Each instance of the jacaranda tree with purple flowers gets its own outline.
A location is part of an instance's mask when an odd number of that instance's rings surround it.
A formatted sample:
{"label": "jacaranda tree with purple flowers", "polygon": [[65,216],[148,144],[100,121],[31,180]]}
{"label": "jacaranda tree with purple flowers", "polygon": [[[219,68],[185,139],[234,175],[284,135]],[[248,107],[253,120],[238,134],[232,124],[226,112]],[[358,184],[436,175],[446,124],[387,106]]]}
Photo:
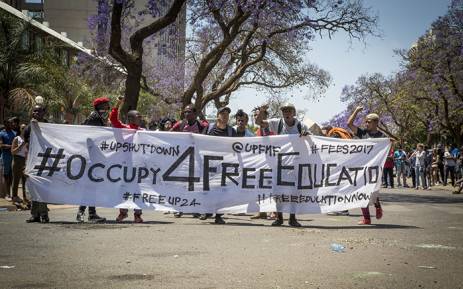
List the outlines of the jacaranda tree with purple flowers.
{"label": "jacaranda tree with purple flowers", "polygon": [[[313,97],[318,97],[331,81],[328,73],[305,60],[311,42],[317,35],[329,37],[339,31],[345,31],[353,39],[363,40],[368,35],[375,34],[377,20],[360,0],[338,1],[328,0],[312,1],[290,0],[286,1],[260,0],[249,1],[201,0],[181,1],[147,1],[145,11],[133,9],[134,1],[126,0],[114,0],[110,2],[103,0],[98,0],[99,6],[97,17],[92,20],[96,27],[106,27],[110,18],[109,54],[126,70],[125,93],[126,102],[123,111],[137,107],[140,88],[158,96],[160,100],[180,103],[182,107],[193,102],[199,111],[212,101],[218,106],[227,105],[231,95],[241,87],[250,86],[262,88],[277,94],[284,89],[302,86],[309,86],[313,88]],[[187,5],[188,33],[184,63],[165,63],[162,69],[144,62],[143,44],[148,45],[157,35],[170,32],[177,16],[181,11],[183,5]],[[105,43],[105,33],[97,33],[100,43]],[[172,93],[174,87],[180,88],[179,92]],[[162,7],[169,7],[166,12]]]}

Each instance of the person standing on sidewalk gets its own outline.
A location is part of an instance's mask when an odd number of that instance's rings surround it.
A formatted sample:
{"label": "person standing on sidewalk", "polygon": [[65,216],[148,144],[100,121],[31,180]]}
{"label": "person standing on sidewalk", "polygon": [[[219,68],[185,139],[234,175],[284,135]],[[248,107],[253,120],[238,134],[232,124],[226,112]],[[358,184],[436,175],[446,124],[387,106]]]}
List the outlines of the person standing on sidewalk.
{"label": "person standing on sidewalk", "polygon": [[[101,97],[93,100],[92,104],[94,109],[84,122],[83,125],[96,126],[107,126],[108,115],[110,108],[110,99],[106,97]],[[89,212],[88,221],[97,223],[106,221],[106,219],[99,216],[96,212],[96,208],[93,206],[89,206],[88,211]],[[77,214],[76,219],[79,222],[84,222],[84,218],[85,214],[86,206],[80,206]]]}
{"label": "person standing on sidewalk", "polygon": [[[361,139],[378,138],[382,138],[386,137],[383,133],[378,130],[379,117],[376,113],[371,113],[366,116],[365,119],[366,128],[360,128],[353,124],[357,116],[357,114],[363,110],[363,106],[358,106],[349,118],[347,124],[349,128],[357,138]],[[371,219],[370,215],[369,206],[362,208],[363,219],[357,224],[361,225],[366,225],[371,224]],[[383,213],[378,195],[377,194],[379,192],[374,192],[373,194],[377,193],[375,198],[371,198],[374,200],[374,205],[376,209],[376,219],[382,219]]]}
{"label": "person standing on sidewalk", "polygon": [[[407,182],[407,175],[406,162],[407,156],[403,149],[402,150],[402,146],[398,146],[400,147],[394,152],[394,161],[396,169],[397,181],[398,188],[402,186],[403,183],[403,187],[408,187]],[[402,182],[401,184],[401,180],[402,178]]]}
{"label": "person standing on sidewalk", "polygon": [[13,157],[11,153],[11,148],[13,140],[16,136],[16,130],[14,126],[13,118],[9,118],[5,123],[4,129],[0,133],[0,142],[2,162],[3,169],[4,187],[0,189],[7,195],[5,197],[11,198],[12,174],[12,163]]}
{"label": "person standing on sidewalk", "polygon": [[[15,203],[23,203],[27,205],[29,202],[26,195],[25,181],[25,177],[24,173],[26,158],[28,150],[26,143],[24,139],[24,133],[26,126],[25,124],[22,124],[20,128],[20,134],[13,139],[11,150],[13,157],[12,169],[13,173],[12,201]],[[20,199],[18,195],[18,189],[20,180],[22,184],[23,200]]]}
{"label": "person standing on sidewalk", "polygon": [[[120,105],[124,102],[124,98],[120,98],[116,104],[111,111],[109,118],[113,127],[116,128],[123,128],[137,130],[144,130],[140,126],[142,122],[142,116],[138,111],[134,110],[130,110],[127,114],[128,125],[123,123],[119,120],[119,109]],[[141,217],[142,213],[142,209],[134,209],[134,223],[142,223],[143,219]],[[122,222],[122,220],[128,217],[128,209],[120,209],[118,217],[116,219],[117,222]]]}
{"label": "person standing on sidewalk", "polygon": [[418,143],[416,149],[410,157],[410,159],[414,159],[415,169],[415,189],[420,189],[420,179],[421,181],[421,188],[426,189],[425,172],[425,164],[426,152],[424,149],[424,144]]}

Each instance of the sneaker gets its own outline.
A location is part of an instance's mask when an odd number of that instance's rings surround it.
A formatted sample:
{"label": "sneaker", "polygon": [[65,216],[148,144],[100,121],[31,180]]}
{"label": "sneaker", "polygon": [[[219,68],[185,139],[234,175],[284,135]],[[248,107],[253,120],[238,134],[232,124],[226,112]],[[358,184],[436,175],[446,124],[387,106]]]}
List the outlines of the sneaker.
{"label": "sneaker", "polygon": [[214,223],[217,224],[225,224],[225,222],[222,217],[223,216],[219,216],[217,215],[216,214]]}
{"label": "sneaker", "polygon": [[134,214],[134,223],[143,223],[143,219],[141,218],[141,214]]}
{"label": "sneaker", "polygon": [[363,219],[357,223],[359,224],[357,225],[369,225],[371,224],[371,220],[369,219]]}
{"label": "sneaker", "polygon": [[41,216],[41,223],[49,223],[49,219],[48,215],[43,215],[45,216]]}
{"label": "sneaker", "polygon": [[107,221],[105,220],[107,219],[99,216],[100,215],[95,214],[93,215],[89,215],[88,220],[90,222],[99,223]]}
{"label": "sneaker", "polygon": [[20,197],[16,196],[14,197],[13,197],[11,201],[14,203],[15,203],[19,204],[23,202],[23,201]]}
{"label": "sneaker", "polygon": [[270,225],[275,226],[281,226],[283,224],[283,220],[281,219],[277,219]]}
{"label": "sneaker", "polygon": [[382,208],[376,208],[376,219],[378,219],[378,220],[382,218],[383,214],[383,212]]}
{"label": "sneaker", "polygon": [[201,214],[199,218],[201,220],[206,220],[208,217],[208,215],[206,214]]}
{"label": "sneaker", "polygon": [[36,217],[32,216],[30,218],[25,221],[28,223],[32,223],[36,222],[39,223],[41,222],[40,217]]}
{"label": "sneaker", "polygon": [[127,219],[128,215],[127,213],[120,213],[116,219],[116,222],[122,222],[126,217]]}
{"label": "sneaker", "polygon": [[289,226],[294,227],[301,227],[301,224],[295,219],[290,219],[288,222]]}
{"label": "sneaker", "polygon": [[177,218],[179,218],[183,216],[183,212],[176,212],[175,214],[174,212],[174,217]]}
{"label": "sneaker", "polygon": [[76,221],[80,223],[83,223],[84,221],[84,217],[85,213],[83,212],[81,212],[79,211],[76,217]]}
{"label": "sneaker", "polygon": [[191,216],[194,218],[199,218],[201,215],[202,214],[196,213],[195,213]]}

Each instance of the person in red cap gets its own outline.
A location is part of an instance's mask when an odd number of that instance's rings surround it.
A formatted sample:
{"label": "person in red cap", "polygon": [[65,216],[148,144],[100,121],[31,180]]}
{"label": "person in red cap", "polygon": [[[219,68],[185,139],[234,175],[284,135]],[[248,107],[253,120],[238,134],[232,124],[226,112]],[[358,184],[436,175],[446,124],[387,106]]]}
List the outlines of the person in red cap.
{"label": "person in red cap", "polygon": [[[127,115],[128,124],[125,124],[120,121],[118,116],[119,110],[120,105],[124,102],[124,98],[120,98],[116,104],[111,111],[109,118],[111,122],[111,125],[115,128],[123,128],[139,130],[144,130],[140,126],[142,122],[142,118],[140,113],[135,110],[130,110]],[[142,213],[142,209],[134,209],[134,223],[141,223],[144,221],[141,217]],[[120,213],[116,219],[117,222],[122,222],[122,220],[128,217],[128,209],[120,209]]]}
{"label": "person in red cap", "polygon": [[[97,126],[107,126],[108,115],[110,108],[110,99],[107,97],[101,97],[93,100],[92,105],[93,103],[94,110],[87,118],[83,123],[84,125]],[[95,207],[90,206],[88,210],[89,212],[88,221],[93,222],[104,222],[107,220],[97,215]],[[84,222],[84,218],[85,214],[86,206],[80,206],[77,214],[76,219],[79,222]]]}

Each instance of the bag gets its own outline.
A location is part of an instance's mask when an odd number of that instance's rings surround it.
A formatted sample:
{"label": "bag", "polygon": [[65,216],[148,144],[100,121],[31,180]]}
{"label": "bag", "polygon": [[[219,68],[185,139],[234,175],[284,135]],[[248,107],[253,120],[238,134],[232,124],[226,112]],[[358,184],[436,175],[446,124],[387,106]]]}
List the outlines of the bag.
{"label": "bag", "polygon": [[353,137],[351,133],[350,133],[346,130],[342,128],[335,127],[331,129],[327,134],[328,137],[337,137],[343,139],[352,139]]}

